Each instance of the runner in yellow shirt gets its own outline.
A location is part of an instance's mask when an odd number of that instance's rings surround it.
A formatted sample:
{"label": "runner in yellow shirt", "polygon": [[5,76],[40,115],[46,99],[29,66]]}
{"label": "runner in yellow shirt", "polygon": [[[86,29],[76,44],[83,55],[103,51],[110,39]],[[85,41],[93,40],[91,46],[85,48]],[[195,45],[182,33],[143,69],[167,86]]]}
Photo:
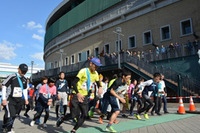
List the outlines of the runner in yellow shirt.
{"label": "runner in yellow shirt", "polygon": [[[88,98],[95,88],[94,85],[94,83],[96,83],[98,88],[98,94],[101,95],[103,91],[101,86],[100,85],[98,72],[96,71],[100,65],[101,67],[102,65],[99,59],[95,57],[90,60],[90,64],[89,68],[84,68],[80,70],[73,83],[72,82],[73,90],[73,97],[71,103],[72,104],[71,115],[72,118],[77,118],[77,121],[74,127],[71,131],[71,133],[75,133],[78,128],[81,127],[88,115]],[[64,118],[62,119],[58,119],[57,124],[55,125],[60,126],[64,120]]]}

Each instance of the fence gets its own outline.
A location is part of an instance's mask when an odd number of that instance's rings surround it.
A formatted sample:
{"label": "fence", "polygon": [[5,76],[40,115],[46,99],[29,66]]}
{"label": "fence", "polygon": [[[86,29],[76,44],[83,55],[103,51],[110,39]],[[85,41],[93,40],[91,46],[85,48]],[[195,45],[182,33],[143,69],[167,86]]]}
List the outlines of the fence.
{"label": "fence", "polygon": [[[120,57],[121,63],[126,62],[127,62],[131,63],[135,65],[140,69],[142,69],[152,75],[156,72],[160,72],[160,73],[164,74],[166,79],[170,79],[172,81],[177,84],[179,83],[179,87],[181,88],[181,92],[179,92],[181,96],[187,96],[190,94],[200,94],[200,90],[199,92],[200,86],[200,81],[193,79],[192,79],[186,75],[182,74],[179,73],[170,68],[168,68],[161,66],[158,67],[149,63],[149,61],[145,59],[144,60],[137,57],[138,56],[129,55],[128,53],[122,52]],[[62,71],[63,71],[66,73],[75,72],[88,65],[87,61],[85,62],[80,62],[78,63],[65,66],[62,67]],[[49,77],[58,75],[60,71],[60,68],[54,68],[56,69],[52,69],[44,71],[39,72],[35,74],[33,74],[33,79],[38,79],[42,77],[43,76],[49,76]],[[107,66],[115,64],[119,63],[118,62],[118,56],[117,54],[112,56],[105,55],[105,57],[102,57],[100,58],[103,66]]]}

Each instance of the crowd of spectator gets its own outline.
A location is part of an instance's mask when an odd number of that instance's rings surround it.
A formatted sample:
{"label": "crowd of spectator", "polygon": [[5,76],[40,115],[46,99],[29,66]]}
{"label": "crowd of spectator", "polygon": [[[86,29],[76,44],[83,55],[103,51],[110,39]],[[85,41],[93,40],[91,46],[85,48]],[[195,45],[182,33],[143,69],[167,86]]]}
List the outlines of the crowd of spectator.
{"label": "crowd of spectator", "polygon": [[[125,55],[126,57],[129,56],[137,57],[139,60],[143,60],[148,62],[150,61],[161,60],[170,58],[174,58],[179,57],[193,55],[197,53],[200,48],[200,41],[198,40],[194,40],[192,43],[189,39],[186,43],[177,43],[179,42],[173,43],[172,42],[168,45],[160,45],[152,44],[153,48],[151,49],[139,51],[129,50],[123,50],[123,48],[120,52],[121,58],[125,57],[123,56]],[[103,57],[105,58],[105,62],[108,62],[105,64],[112,64],[117,62],[118,54],[118,52],[112,52],[111,54],[105,53]]]}

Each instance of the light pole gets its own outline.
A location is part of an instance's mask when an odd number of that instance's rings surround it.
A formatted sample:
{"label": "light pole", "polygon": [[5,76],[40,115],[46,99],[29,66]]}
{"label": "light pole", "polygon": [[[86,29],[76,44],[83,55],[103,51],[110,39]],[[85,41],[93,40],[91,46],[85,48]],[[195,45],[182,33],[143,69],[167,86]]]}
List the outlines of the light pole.
{"label": "light pole", "polygon": [[64,49],[60,49],[59,52],[55,52],[58,54],[60,54],[60,73],[62,71],[63,61],[63,55],[67,55],[64,53]]}
{"label": "light pole", "polygon": [[120,36],[125,36],[121,33],[122,31],[121,27],[118,27],[114,30],[116,31],[112,31],[116,34],[117,34],[117,44],[118,50],[117,48],[118,54],[118,69],[121,69],[120,56]]}
{"label": "light pole", "polygon": [[31,61],[31,77],[30,81],[32,82],[32,78],[33,68],[34,61]]}
{"label": "light pole", "polygon": [[63,61],[63,56],[64,50],[62,49],[60,49],[60,73],[62,71]]}

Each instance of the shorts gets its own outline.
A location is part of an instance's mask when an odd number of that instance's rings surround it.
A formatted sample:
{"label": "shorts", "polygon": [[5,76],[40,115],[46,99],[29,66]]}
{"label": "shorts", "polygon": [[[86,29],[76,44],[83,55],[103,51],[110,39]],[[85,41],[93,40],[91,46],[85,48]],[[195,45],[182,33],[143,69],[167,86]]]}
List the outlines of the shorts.
{"label": "shorts", "polygon": [[101,112],[104,114],[106,114],[109,104],[110,104],[111,108],[112,108],[112,112],[119,111],[120,111],[119,105],[117,101],[117,98],[109,93],[110,92],[106,92],[104,95],[102,102],[102,108]]}
{"label": "shorts", "polygon": [[68,100],[67,102],[68,96],[69,95],[65,92],[58,92],[59,96],[60,94],[61,99],[59,101],[58,99],[56,105],[60,105],[61,101],[63,105],[68,105]]}

